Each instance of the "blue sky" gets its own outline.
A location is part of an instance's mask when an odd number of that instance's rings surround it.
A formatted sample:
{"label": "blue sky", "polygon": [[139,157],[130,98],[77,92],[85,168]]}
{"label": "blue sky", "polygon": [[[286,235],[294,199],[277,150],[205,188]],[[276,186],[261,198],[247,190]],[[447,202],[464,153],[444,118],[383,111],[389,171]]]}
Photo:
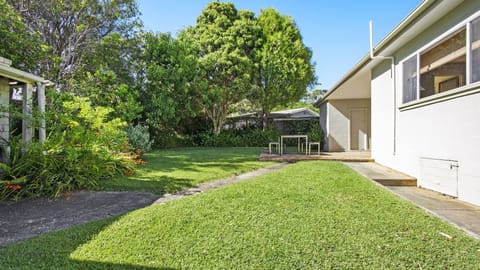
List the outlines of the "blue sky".
{"label": "blue sky", "polygon": [[[272,7],[282,14],[292,17],[296,22],[302,34],[304,42],[313,52],[313,60],[316,64],[316,74],[321,89],[329,89],[342,77],[363,57],[369,52],[369,31],[368,22],[372,19],[374,26],[374,45],[386,35],[422,1],[420,0],[300,0],[296,1],[290,0],[236,0],[227,2],[233,2],[237,9],[245,9],[253,11],[258,15],[261,9]],[[177,33],[187,26],[194,25],[197,17],[210,1],[206,0],[138,0],[138,3],[145,29],[149,31]]]}

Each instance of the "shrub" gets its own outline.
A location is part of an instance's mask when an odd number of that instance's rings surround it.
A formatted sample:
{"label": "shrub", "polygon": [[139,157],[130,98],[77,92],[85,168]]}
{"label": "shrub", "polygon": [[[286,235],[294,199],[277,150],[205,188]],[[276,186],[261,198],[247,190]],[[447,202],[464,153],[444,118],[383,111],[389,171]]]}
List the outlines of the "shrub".
{"label": "shrub", "polygon": [[295,134],[293,133],[307,134],[309,141],[314,142],[320,142],[320,144],[322,149],[325,142],[324,133],[320,126],[318,119],[311,119],[313,120],[294,121],[284,122],[284,133]]}
{"label": "shrub", "polygon": [[128,141],[131,147],[131,150],[140,149],[144,151],[150,151],[154,140],[150,140],[150,135],[148,126],[144,126],[139,124],[135,126],[129,125],[125,128],[126,134],[127,132]]}
{"label": "shrub", "polygon": [[325,140],[323,130],[322,130],[318,121],[311,121],[310,124],[309,128],[309,132],[307,132],[308,136],[310,141],[315,142],[320,142],[320,146],[322,149],[325,142]]}
{"label": "shrub", "polygon": [[57,197],[64,193],[79,189],[95,187],[100,180],[132,171],[132,162],[124,152],[128,150],[128,143],[126,133],[123,128],[126,124],[118,119],[107,119],[110,109],[102,107],[92,107],[87,99],[73,97],[70,101],[62,102],[62,110],[56,112],[51,120],[55,123],[45,143],[33,142],[27,145],[22,145],[16,137],[9,142],[10,149],[7,164],[2,165],[3,177],[0,189],[0,199],[18,199],[24,197],[36,197],[44,195],[52,197]]}
{"label": "shrub", "polygon": [[[269,142],[273,141],[277,141],[280,134],[280,131],[273,129],[264,130],[253,127],[241,129],[231,129],[222,131],[221,133],[217,135],[210,131],[201,133],[195,136],[191,136],[189,140],[191,142],[197,142],[194,146],[223,147],[229,146],[238,147],[262,147],[268,145]],[[307,134],[309,138],[309,141],[315,141],[320,142],[323,147],[324,141],[323,130],[320,127],[318,120],[309,120],[307,121],[291,121],[286,123],[284,134],[288,133],[292,134],[296,133]]]}
{"label": "shrub", "polygon": [[199,135],[200,146],[221,147],[231,146],[236,147],[259,147],[267,145],[271,141],[276,141],[279,135],[278,131],[272,129],[268,129],[264,131],[260,129],[256,128],[247,128],[243,129],[232,129],[223,131],[217,135],[212,132],[206,132]]}
{"label": "shrub", "polygon": [[185,145],[184,146],[183,141],[179,135],[173,130],[156,130],[156,131],[153,136],[155,138],[154,143],[155,141],[154,147],[159,148],[172,148],[186,146],[192,146],[190,145]]}

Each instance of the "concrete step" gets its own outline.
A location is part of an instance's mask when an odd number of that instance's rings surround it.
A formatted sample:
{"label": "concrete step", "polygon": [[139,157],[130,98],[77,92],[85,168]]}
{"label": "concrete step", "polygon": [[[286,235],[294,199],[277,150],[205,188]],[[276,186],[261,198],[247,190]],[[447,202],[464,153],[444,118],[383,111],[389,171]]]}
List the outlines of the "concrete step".
{"label": "concrete step", "polygon": [[361,173],[363,175],[385,186],[417,186],[417,179],[413,177],[381,165],[377,163],[359,163],[358,164],[352,163],[346,163],[347,165]]}
{"label": "concrete step", "polygon": [[385,186],[417,186],[417,179],[413,178],[409,179],[372,179],[379,183]]}

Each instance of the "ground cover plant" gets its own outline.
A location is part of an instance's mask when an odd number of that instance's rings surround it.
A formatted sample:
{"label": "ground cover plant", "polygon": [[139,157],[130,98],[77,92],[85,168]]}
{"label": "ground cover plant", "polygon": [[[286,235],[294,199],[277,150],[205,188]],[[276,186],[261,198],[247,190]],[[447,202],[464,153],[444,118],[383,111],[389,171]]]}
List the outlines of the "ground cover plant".
{"label": "ground cover plant", "polygon": [[105,190],[122,190],[149,191],[157,193],[172,192],[192,187],[211,180],[227,177],[265,167],[275,163],[269,162],[262,162],[258,161],[258,155],[262,148],[248,147],[236,147],[234,148],[188,148],[166,149],[157,150],[142,154],[146,164],[138,166],[133,175],[123,175],[107,181],[103,181],[99,184],[99,188]]}
{"label": "ground cover plant", "polygon": [[[476,269],[480,263],[480,242],[433,216],[373,184],[340,163],[315,161],[298,163],[267,175],[195,196],[161,205],[152,206],[120,216],[28,240],[0,250],[0,269],[7,269],[353,269]],[[440,232],[453,236],[452,240],[445,239]]]}

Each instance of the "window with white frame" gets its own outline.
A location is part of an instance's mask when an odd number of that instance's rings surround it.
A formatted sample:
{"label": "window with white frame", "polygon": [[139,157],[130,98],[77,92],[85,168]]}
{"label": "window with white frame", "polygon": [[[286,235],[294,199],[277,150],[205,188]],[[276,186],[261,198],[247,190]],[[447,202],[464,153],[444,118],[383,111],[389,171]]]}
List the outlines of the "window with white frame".
{"label": "window with white frame", "polygon": [[[461,87],[471,83],[480,82],[480,18],[476,18],[469,23],[470,32],[466,30],[469,28],[465,25],[427,49],[421,51],[403,62],[403,103],[405,103]],[[470,39],[469,50],[467,44]],[[470,59],[468,64],[466,59]],[[467,75],[468,70],[470,70],[469,74]]]}
{"label": "window with white frame", "polygon": [[416,55],[415,55],[404,62],[403,67],[403,103],[409,102],[417,99],[417,59]]}
{"label": "window with white frame", "polygon": [[458,32],[442,41],[438,45],[420,54],[420,98],[429,96],[460,87],[466,84],[466,29],[464,28]]}
{"label": "window with white frame", "polygon": [[472,83],[480,81],[480,18],[478,18],[471,22],[471,77],[471,81]]}

